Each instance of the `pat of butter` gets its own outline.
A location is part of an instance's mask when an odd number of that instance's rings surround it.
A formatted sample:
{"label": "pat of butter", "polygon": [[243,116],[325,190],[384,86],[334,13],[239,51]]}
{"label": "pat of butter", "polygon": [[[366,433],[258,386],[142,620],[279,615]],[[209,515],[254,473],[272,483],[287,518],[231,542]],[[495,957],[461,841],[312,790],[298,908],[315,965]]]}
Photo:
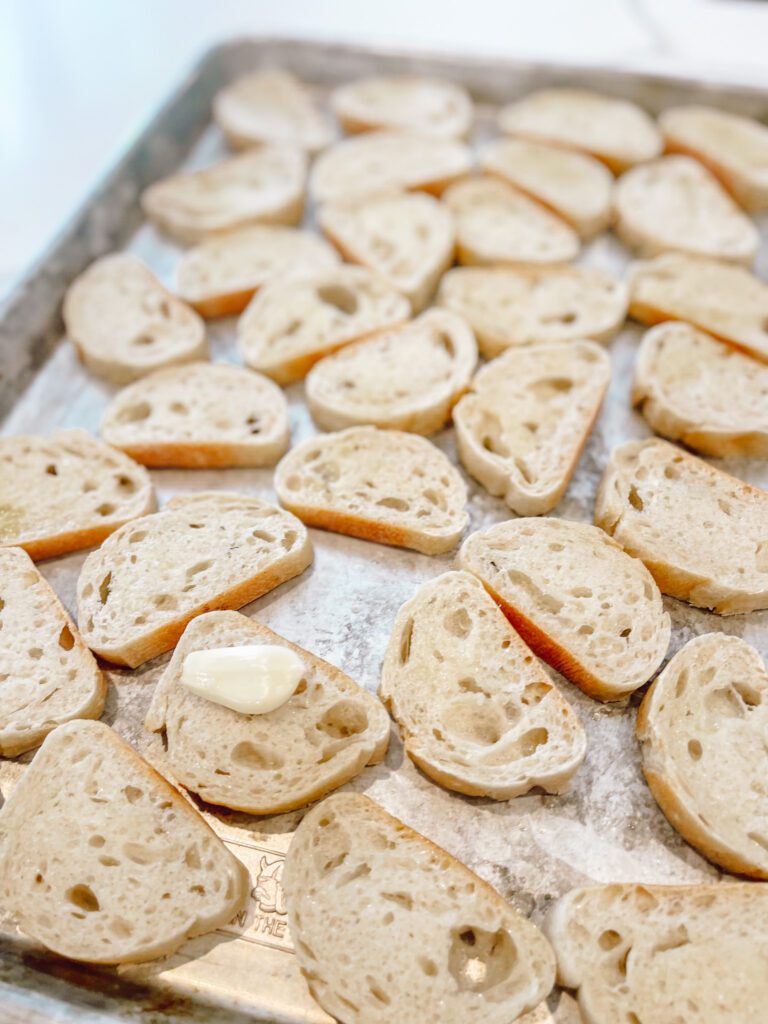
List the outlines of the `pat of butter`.
{"label": "pat of butter", "polygon": [[294,693],[305,671],[303,661],[291,650],[281,645],[255,645],[247,646],[207,649],[192,652],[185,657],[180,681],[196,695],[244,714],[254,715],[270,712],[284,704]]}

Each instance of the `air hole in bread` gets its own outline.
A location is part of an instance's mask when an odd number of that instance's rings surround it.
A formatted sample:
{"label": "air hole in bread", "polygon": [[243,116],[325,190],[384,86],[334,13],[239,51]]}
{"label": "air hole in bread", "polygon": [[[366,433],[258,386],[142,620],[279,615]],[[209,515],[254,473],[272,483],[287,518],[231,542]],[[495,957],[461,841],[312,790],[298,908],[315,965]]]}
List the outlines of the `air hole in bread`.
{"label": "air hole in bread", "polygon": [[127,785],[122,789],[125,797],[129,803],[134,804],[143,796],[143,790],[137,787],[131,785]]}
{"label": "air hole in bread", "polygon": [[366,975],[366,985],[367,983],[371,995],[375,1001],[383,1005],[388,1005],[391,1003],[391,999],[371,976]]}
{"label": "air hole in bread", "polygon": [[459,608],[446,615],[443,621],[443,625],[446,631],[451,635],[460,639],[464,639],[470,634],[472,627],[471,618],[465,608]]}
{"label": "air hole in bread", "polygon": [[636,488],[637,487],[631,486],[629,492],[628,499],[631,506],[639,511],[644,511],[644,502]]}
{"label": "air hole in bread", "polygon": [[760,833],[754,832],[750,832],[747,837],[768,852],[768,837]]}
{"label": "air hole in bread", "polygon": [[187,848],[184,857],[184,862],[187,867],[194,869],[199,869],[201,866],[201,861],[198,849],[194,845]]}
{"label": "air hole in bread", "polygon": [[66,893],[66,899],[75,906],[87,913],[96,912],[100,910],[100,904],[95,894],[90,887],[84,884],[79,884],[70,888]]}
{"label": "air hole in bread", "polygon": [[88,841],[88,845],[96,848],[100,848],[104,846],[106,841],[104,836],[99,834],[95,834],[90,837]]}
{"label": "air hole in bread", "polygon": [[194,565],[187,569],[186,574],[187,578],[200,574],[210,568],[214,563],[210,560],[205,560],[194,564]]}
{"label": "air hole in bread", "polygon": [[45,470],[46,474],[54,476],[58,476],[58,470],[55,464],[48,464]]}
{"label": "air hole in bread", "polygon": [[266,747],[258,746],[248,741],[242,741],[233,748],[231,755],[233,763],[246,768],[258,770],[273,770],[282,766],[284,762],[283,757],[278,752]]}
{"label": "air hole in bread", "polygon": [[174,595],[168,594],[161,594],[153,597],[153,603],[158,610],[173,610],[177,608],[177,599]]}
{"label": "air hole in bread", "polygon": [[616,947],[622,940],[621,934],[611,928],[602,932],[598,940],[601,949],[608,951]]}
{"label": "air hole in bread", "polygon": [[286,488],[290,490],[297,490],[301,487],[302,481],[300,476],[296,474],[292,474],[286,479],[285,484]]}
{"label": "air hole in bread", "polygon": [[533,682],[527,684],[524,689],[521,700],[524,705],[531,706],[535,706],[553,689],[550,685],[544,682]]}
{"label": "air hole in bread", "polygon": [[554,378],[547,378],[537,381],[531,385],[530,389],[537,398],[548,398],[554,393],[568,393],[574,386],[573,382],[570,378],[560,377]]}
{"label": "air hole in bread", "polygon": [[460,991],[485,992],[507,979],[517,965],[518,959],[517,949],[508,932],[502,929],[492,932],[475,927],[464,926],[453,930],[448,959],[449,970]]}
{"label": "air hole in bread", "polygon": [[99,598],[102,605],[106,604],[109,596],[112,577],[112,574],[110,570],[102,580],[99,586]]}
{"label": "air hole in bread", "polygon": [[471,677],[466,677],[458,680],[457,687],[463,692],[481,693],[481,694],[485,693],[484,689]]}
{"label": "air hole in bread", "polygon": [[393,509],[399,511],[406,512],[409,510],[410,506],[408,502],[400,498],[394,497],[385,497],[380,499],[376,503],[377,505]]}
{"label": "air hole in bread", "polygon": [[580,635],[592,635],[595,631],[593,626],[589,624],[582,624],[577,631]]}
{"label": "air hole in bread", "polygon": [[142,865],[146,865],[154,862],[158,856],[157,852],[145,845],[137,842],[128,842],[123,845],[123,854],[134,863]]}
{"label": "air hole in bread", "polygon": [[384,900],[395,903],[408,911],[413,911],[413,899],[410,894],[403,892],[382,892],[380,897]]}
{"label": "air hole in bread", "polygon": [[344,739],[364,732],[368,726],[368,717],[364,709],[352,701],[342,701],[328,708],[316,724],[316,728],[332,738],[337,739]]}
{"label": "air hole in bread", "polygon": [[510,454],[509,449],[501,440],[499,436],[488,431],[482,438],[481,442],[484,449],[492,453],[502,457],[506,457]]}
{"label": "air hole in bread", "polygon": [[260,418],[255,414],[251,414],[246,420],[246,424],[249,429],[251,434],[256,435],[261,432]]}
{"label": "air hole in bread", "polygon": [[468,694],[455,700],[442,712],[442,724],[453,736],[471,743],[483,746],[491,746],[498,742],[508,727],[508,723],[499,706],[486,702],[479,703],[476,696]]}
{"label": "air hole in bread", "polygon": [[174,413],[180,415],[185,415],[189,413],[189,409],[186,404],[178,401],[175,401],[170,404],[170,410]]}
{"label": "air hole in bread", "polygon": [[434,506],[444,511],[445,505],[445,499],[443,494],[431,488],[424,490],[423,494],[427,501]]}
{"label": "air hole in bread", "polygon": [[120,862],[115,858],[111,856],[107,855],[101,855],[98,859],[100,864],[107,867],[119,866]]}
{"label": "air hole in bread", "polygon": [[145,539],[147,535],[145,531],[136,531],[130,535],[128,539],[130,543],[138,543]]}
{"label": "air hole in bread", "polygon": [[28,655],[31,659],[35,660],[39,660],[42,656],[43,653],[42,649],[38,647],[28,649]]}
{"label": "air hole in bread", "polygon": [[114,513],[116,509],[115,505],[111,503],[101,503],[96,510],[97,514],[105,517],[110,515]]}
{"label": "air hole in bread", "polygon": [[408,661],[410,656],[412,636],[414,624],[414,620],[409,618],[401,634],[400,649],[400,660],[403,665]]}
{"label": "air hole in bread", "polygon": [[140,347],[144,347],[152,345],[156,340],[154,336],[147,332],[143,332],[132,339],[133,344]]}
{"label": "air hole in bread", "polygon": [[745,682],[736,682],[732,684],[735,691],[747,707],[752,708],[760,705],[762,701],[762,695],[756,688]]}
{"label": "air hole in bread", "polygon": [[571,595],[578,598],[590,598],[593,596],[593,592],[591,588],[583,586],[571,588]]}
{"label": "air hole in bread", "polygon": [[347,885],[361,878],[366,877],[371,874],[371,869],[369,865],[364,863],[358,865],[351,871],[338,880],[337,885],[339,888]]}
{"label": "air hole in bread", "polygon": [[538,748],[548,742],[549,737],[549,733],[547,729],[540,727],[528,731],[521,737],[519,742],[523,756],[530,756],[535,753]]}
{"label": "air hole in bread", "polygon": [[759,572],[768,572],[768,542],[762,542],[757,545],[756,552],[756,567]]}
{"label": "air hole in bread", "polygon": [[619,636],[624,639],[628,639],[631,635],[632,630],[631,627],[625,627],[619,634]]}
{"label": "air hole in bread", "polygon": [[358,306],[358,301],[356,295],[348,288],[342,285],[331,283],[318,288],[317,293],[318,299],[322,302],[332,306],[346,315],[351,315],[357,312]]}
{"label": "air hole in bread", "polygon": [[442,347],[450,359],[455,358],[455,347],[453,341],[449,335],[441,331],[439,331],[434,333],[434,339],[435,343]]}
{"label": "air hole in bread", "polygon": [[691,739],[688,743],[687,747],[689,755],[693,761],[698,761],[702,756],[703,751],[702,744],[697,739]]}
{"label": "air hole in bread", "polygon": [[679,672],[675,688],[675,697],[680,698],[685,690],[688,680],[688,671],[686,667]]}
{"label": "air hole in bread", "polygon": [[429,977],[433,977],[437,976],[438,970],[437,966],[434,961],[427,957],[419,956],[417,959],[417,963],[424,974]]}
{"label": "air hole in bread", "polygon": [[[743,717],[746,712],[746,708],[739,696],[731,686],[724,686],[716,689],[707,694],[704,700],[707,711],[716,719],[726,717]],[[698,682],[703,685],[708,681],[702,677]]]}

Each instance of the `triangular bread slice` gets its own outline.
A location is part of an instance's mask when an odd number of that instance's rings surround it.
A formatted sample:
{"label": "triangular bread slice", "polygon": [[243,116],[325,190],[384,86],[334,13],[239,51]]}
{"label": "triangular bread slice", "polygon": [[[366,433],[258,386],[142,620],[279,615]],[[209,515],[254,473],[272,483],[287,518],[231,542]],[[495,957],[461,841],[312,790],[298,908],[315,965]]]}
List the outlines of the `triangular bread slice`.
{"label": "triangular bread slice", "polygon": [[744,1024],[762,1021],[768,997],[768,932],[765,923],[768,912],[768,884],[743,883],[672,886],[617,884],[574,889],[555,903],[543,927],[556,950],[559,984],[578,993],[578,1003],[585,1021],[636,1024]]}
{"label": "triangular bread slice", "polygon": [[483,357],[491,359],[510,347],[539,343],[574,340],[586,338],[602,342],[610,340],[625,322],[628,298],[626,286],[604,271],[591,267],[564,266],[534,268],[518,267],[492,268],[478,267],[454,268],[443,277],[437,299],[438,303],[463,316],[474,330]]}
{"label": "triangular bread slice", "polygon": [[759,246],[760,237],[756,226],[739,208],[710,172],[697,161],[687,156],[669,155],[632,169],[622,176],[615,185],[614,202],[616,216],[615,231],[627,245],[650,257],[670,250],[752,265]]}
{"label": "triangular bread slice", "polygon": [[591,341],[574,341],[509,350],[481,368],[472,381],[470,393],[463,397],[453,411],[459,457],[467,470],[492,494],[501,497],[519,515],[536,515],[548,512],[562,499],[599,412],[610,378],[610,360],[604,349]]}
{"label": "triangular bread slice", "polygon": [[27,554],[19,548],[0,549],[0,627],[2,631],[0,660],[0,756],[13,757],[35,747],[60,723],[80,718],[98,718],[103,711],[106,695],[106,683],[95,661],[55,593],[35,567]]}
{"label": "triangular bread slice", "polygon": [[60,430],[49,436],[22,435],[0,438],[0,546],[22,547],[35,561],[56,556],[98,544],[123,524],[155,509],[155,498],[148,472],[121,452],[79,429]]}
{"label": "triangular bread slice", "polygon": [[355,133],[379,129],[405,129],[450,138],[465,138],[470,131],[473,113],[472,102],[466,90],[457,84],[441,78],[404,74],[388,74],[368,77],[342,85],[331,93],[330,105],[345,132]]}
{"label": "triangular bread slice", "polygon": [[157,227],[178,241],[187,244],[197,243],[213,235],[254,223],[296,225],[302,219],[307,162],[306,154],[298,147],[286,144],[265,144],[201,170],[176,174],[152,184],[143,192],[141,200],[144,211]]}
{"label": "triangular bread slice", "polygon": [[636,360],[631,400],[655,432],[711,456],[768,458],[768,366],[684,322],[661,323],[644,334]]}
{"label": "triangular bread slice", "polygon": [[158,368],[206,358],[208,350],[204,323],[195,312],[170,293],[141,261],[129,254],[114,254],[97,260],[69,286],[64,299],[63,316],[67,334],[85,365],[94,373],[116,384],[125,384]]}
{"label": "triangular bread slice", "polygon": [[237,149],[245,149],[262,143],[289,143],[312,153],[318,152],[330,143],[334,135],[329,117],[320,110],[307,86],[288,71],[269,69],[242,75],[216,94],[213,104],[213,116],[230,146]]}
{"label": "triangular bread slice", "polygon": [[244,904],[250,887],[247,869],[231,854],[190,803],[162,778],[122,739],[104,723],[80,721],[61,725],[50,734],[0,811],[0,899],[24,932],[58,954],[77,960],[105,964],[142,962],[174,952],[187,938],[213,930],[227,923]]}
{"label": "triangular bread slice", "polygon": [[236,314],[242,312],[257,291],[267,282],[287,275],[335,267],[340,262],[335,250],[315,234],[297,229],[275,225],[252,225],[210,238],[185,253],[178,264],[176,275],[178,292],[198,313],[207,318]]}
{"label": "triangular bread slice", "polygon": [[431,299],[441,276],[454,261],[454,227],[451,215],[439,201],[424,193],[402,193],[396,192],[326,204],[318,212],[318,225],[348,261],[361,264],[376,272],[407,297],[414,312],[420,312]]}
{"label": "triangular bread slice", "polygon": [[549,518],[524,518],[503,522],[468,537],[459,552],[458,565],[477,576],[534,653],[569,678],[586,693],[598,700],[616,700],[629,694],[650,680],[665,656],[670,638],[670,622],[654,579],[640,561],[629,556],[603,532],[588,524]]}
{"label": "triangular bread slice", "polygon": [[120,391],[109,404],[102,419],[101,432],[104,439],[144,465],[195,468],[273,465],[287,450],[289,443],[288,403],[281,389],[268,378],[241,367],[202,362],[156,372]]}
{"label": "triangular bread slice", "polygon": [[515,138],[500,138],[488,143],[480,153],[480,165],[485,172],[501,178],[550,209],[573,227],[582,239],[588,239],[608,227],[611,222],[613,178],[609,170],[599,161],[585,154],[530,140]]}
{"label": "triangular bread slice", "polygon": [[637,734],[641,745],[644,774],[651,790],[671,824],[703,855],[727,870],[768,880],[768,785],[758,767],[765,759],[765,739],[768,734],[768,677],[760,654],[741,638],[713,632],[690,640],[671,660],[646,693],[637,718]]}
{"label": "triangular bread slice", "polygon": [[554,956],[540,931],[468,868],[361,794],[336,794],[309,812],[299,826],[288,849],[282,881],[287,899],[289,925],[299,962],[314,997],[329,1014],[347,1024],[398,1024],[404,1020],[458,1024],[481,1020],[486,1024],[506,1024],[546,999],[554,980]]}
{"label": "triangular bread slice", "polygon": [[346,347],[316,364],[307,377],[305,392],[308,406],[315,421],[325,430],[336,430],[355,425],[365,424],[426,434],[439,430],[450,420],[451,410],[468,385],[477,361],[477,348],[472,331],[459,316],[447,310],[432,308],[411,322]]}
{"label": "triangular bread slice", "polygon": [[536,91],[502,108],[498,120],[501,132],[583,151],[602,161],[615,173],[658,156],[662,148],[662,141],[654,120],[638,106],[632,103],[585,89],[570,87],[554,87]]}
{"label": "triangular bread slice", "polygon": [[402,731],[406,753],[431,779],[458,793],[508,800],[538,786],[553,794],[562,791],[583,760],[587,744],[579,719],[476,577],[463,571],[446,573],[422,585],[397,613],[384,661],[379,694]]}
{"label": "triangular bread slice", "polygon": [[613,451],[599,486],[595,509],[595,521],[629,553],[645,562],[663,593],[725,615],[768,608],[768,493],[718,470],[702,460],[659,438],[624,443]]}
{"label": "triangular bread slice", "polygon": [[[335,667],[237,612],[219,611],[198,616],[188,624],[157,686],[145,721],[146,729],[165,733],[167,764],[176,779],[207,802],[254,814],[273,814],[295,809],[317,799],[356,776],[368,764],[378,763],[386,753],[390,730],[387,715],[379,701]],[[304,676],[295,693],[281,707],[261,715],[245,715],[194,694],[180,682],[184,660],[193,651],[267,644],[284,646],[298,655],[304,664]]]}
{"label": "triangular bread slice", "polygon": [[444,192],[443,200],[455,218],[457,255],[460,263],[469,265],[542,264],[568,262],[577,256],[580,246],[578,236],[562,219],[505,182],[493,177],[474,177],[455,183]]}
{"label": "triangular bread slice", "polygon": [[311,438],[291,450],[280,462],[275,473],[274,484],[281,504],[309,525],[396,546],[407,547],[426,554],[437,554],[451,550],[458,542],[468,522],[465,506],[467,495],[464,481],[443,452],[426,439],[413,434],[364,426]]}
{"label": "triangular bread slice", "polygon": [[174,496],[164,510],[125,526],[86,559],[77,581],[78,621],[84,639],[91,649],[108,661],[133,668],[173,647],[192,618],[211,609],[238,609],[304,571],[312,559],[312,547],[304,526],[292,515],[255,497],[219,491]]}
{"label": "triangular bread slice", "polygon": [[384,279],[363,267],[341,266],[269,283],[257,294],[239,320],[237,328],[238,347],[245,363],[284,385],[303,378],[317,361],[347,344],[406,321],[411,313],[409,301]]}

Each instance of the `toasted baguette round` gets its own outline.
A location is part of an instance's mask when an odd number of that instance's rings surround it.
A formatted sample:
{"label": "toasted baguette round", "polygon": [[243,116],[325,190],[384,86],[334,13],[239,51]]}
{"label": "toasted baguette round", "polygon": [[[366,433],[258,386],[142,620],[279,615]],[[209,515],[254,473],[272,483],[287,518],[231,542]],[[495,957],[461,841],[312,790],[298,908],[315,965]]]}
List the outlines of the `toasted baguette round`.
{"label": "toasted baguette round", "polygon": [[283,392],[268,378],[241,367],[203,362],[159,371],[125,388],[114,397],[103,416],[101,430],[104,439],[144,465],[159,467],[208,468],[273,465],[287,450],[289,443],[288,406]]}
{"label": "toasted baguette round", "polygon": [[129,254],[114,254],[95,261],[70,285],[64,297],[63,316],[67,334],[85,365],[93,372],[116,384],[125,384],[161,367],[179,364],[206,357],[208,350],[204,324],[194,311],[166,290],[155,276],[140,260]]}
{"label": "toasted baguette round", "polygon": [[418,1022],[508,1024],[545,999],[553,984],[554,956],[539,930],[461,863],[389,814],[364,795],[338,793],[310,811],[299,825],[288,850],[283,876],[289,924],[299,962],[313,996],[330,1015],[346,1024],[399,1024],[405,1020]]}
{"label": "toasted baguette round", "polygon": [[458,542],[468,522],[465,506],[467,495],[465,485],[459,473],[440,450],[425,439],[413,434],[364,426],[311,438],[291,450],[280,462],[275,473],[274,484],[280,503],[309,525],[382,543],[410,548],[425,554],[437,554],[451,550]]}
{"label": "toasted baguette round", "polygon": [[427,434],[440,430],[450,419],[452,407],[468,386],[477,361],[477,348],[472,331],[459,316],[449,311],[432,308],[412,322],[350,345],[318,362],[308,375],[305,390],[308,407],[315,421],[325,430],[336,430],[363,424]]}
{"label": "toasted baguette round", "polygon": [[187,938],[211,931],[227,923],[245,903],[250,888],[247,869],[228,850],[195,809],[106,724],[79,720],[60,726],[50,734],[0,811],[0,899],[24,932],[58,954],[80,961],[105,964],[142,962],[173,953]]}
{"label": "toasted baguette round", "polygon": [[211,609],[238,609],[301,573],[312,562],[312,547],[304,526],[293,516],[257,498],[220,491],[174,496],[163,511],[126,525],[87,558],[79,575],[77,589],[78,622],[87,646],[108,661],[133,668],[173,647],[192,618]]}
{"label": "toasted baguette round", "polygon": [[405,129],[451,138],[463,138],[469,133],[473,114],[472,101],[464,88],[452,82],[434,77],[402,74],[391,74],[367,77],[338,87],[330,95],[331,108],[346,132],[355,133],[379,129]]}
{"label": "toasted baguette round", "polygon": [[534,653],[558,670],[589,695],[598,700],[618,700],[648,682],[663,660],[670,638],[670,620],[654,580],[639,560],[629,557],[615,542],[591,525],[552,518],[540,519],[525,518],[508,521],[469,536],[460,550],[457,564],[477,576]]}

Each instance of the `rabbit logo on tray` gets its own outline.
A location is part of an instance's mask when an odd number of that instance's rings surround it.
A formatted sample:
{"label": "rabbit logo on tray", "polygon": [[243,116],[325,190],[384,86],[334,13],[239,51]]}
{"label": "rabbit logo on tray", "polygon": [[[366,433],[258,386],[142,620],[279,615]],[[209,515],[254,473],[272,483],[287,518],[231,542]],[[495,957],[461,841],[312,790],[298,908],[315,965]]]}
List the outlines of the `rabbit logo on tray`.
{"label": "rabbit logo on tray", "polygon": [[291,952],[293,948],[288,929],[286,902],[281,883],[285,854],[279,851],[260,846],[248,845],[239,842],[227,841],[229,848],[245,865],[250,872],[252,886],[248,903],[235,918],[220,930],[236,934],[245,940]]}

